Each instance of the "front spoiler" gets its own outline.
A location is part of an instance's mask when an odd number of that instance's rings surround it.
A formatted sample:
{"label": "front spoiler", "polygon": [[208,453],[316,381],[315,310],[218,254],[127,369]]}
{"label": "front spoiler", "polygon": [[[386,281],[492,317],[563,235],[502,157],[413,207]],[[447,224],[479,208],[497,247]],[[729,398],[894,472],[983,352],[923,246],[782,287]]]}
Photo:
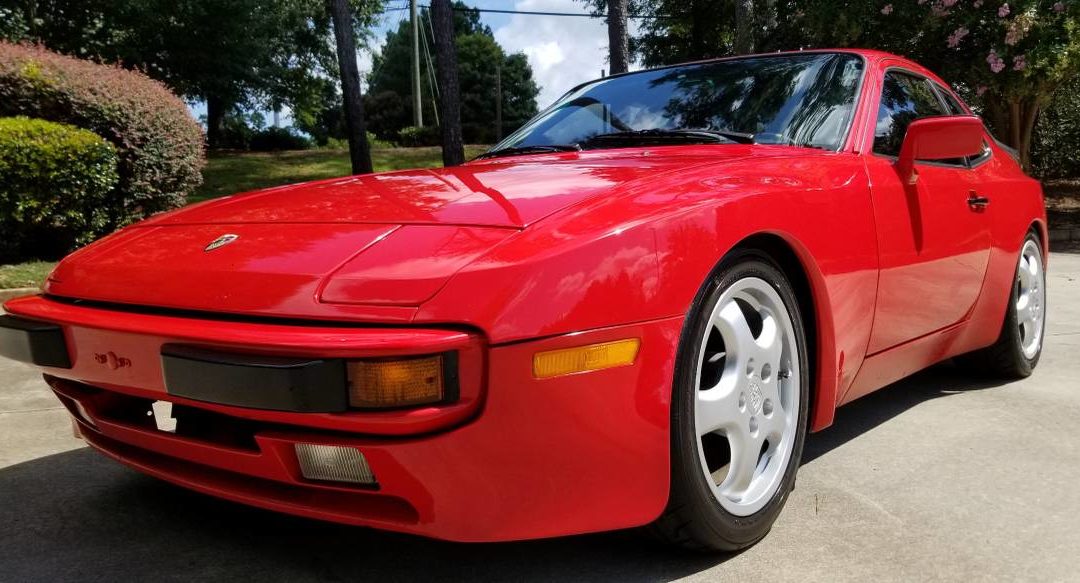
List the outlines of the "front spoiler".
{"label": "front spoiler", "polygon": [[[10,311],[61,325],[74,357],[73,370],[45,368],[55,391],[77,420],[82,436],[91,446],[140,471],[201,492],[250,505],[313,518],[465,542],[509,541],[643,526],[659,516],[667,502],[670,475],[669,458],[670,393],[682,317],[612,327],[488,348],[483,359],[484,399],[472,417],[438,431],[389,434],[374,432],[342,429],[351,418],[368,413],[331,414],[263,411],[210,404],[170,396],[160,387],[138,384],[138,346],[145,343],[156,360],[162,343],[186,340],[197,331],[205,338],[230,339],[252,333],[246,350],[266,353],[287,334],[298,340],[311,331],[295,326],[257,335],[238,322],[208,322],[147,314],[108,313],[40,298],[8,303]],[[641,338],[641,351],[634,365],[540,380],[532,376],[532,360],[536,352],[628,338]],[[363,454],[378,481],[377,489],[307,481],[301,476],[294,452],[296,442],[355,447]],[[164,399],[212,417],[209,431],[191,436],[157,429],[143,407]],[[105,341],[135,355],[130,366],[82,368],[80,362],[104,348]],[[315,355],[340,356],[341,336],[326,336],[322,345],[300,343]],[[98,368],[127,376],[122,384],[79,378],[84,369],[99,377]],[[395,330],[383,329],[390,352],[403,350],[391,343]],[[374,329],[363,329],[370,341]],[[409,418],[396,419],[408,427]]]}

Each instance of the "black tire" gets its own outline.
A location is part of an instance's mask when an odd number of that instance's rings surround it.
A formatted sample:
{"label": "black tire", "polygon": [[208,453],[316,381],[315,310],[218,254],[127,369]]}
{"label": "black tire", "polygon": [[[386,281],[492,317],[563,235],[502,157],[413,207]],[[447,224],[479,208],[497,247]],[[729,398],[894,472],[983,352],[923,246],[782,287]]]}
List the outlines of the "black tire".
{"label": "black tire", "polygon": [[[1011,286],[1012,287],[1001,330],[995,343],[985,348],[958,357],[954,359],[957,364],[970,372],[984,377],[1011,380],[1021,379],[1030,376],[1040,360],[1045,332],[1045,316],[1040,332],[1038,348],[1033,357],[1029,358],[1024,353],[1017,311],[1012,307],[1017,305],[1019,290],[1015,274]],[[1043,270],[1039,273],[1043,274],[1041,285],[1046,289],[1045,260],[1042,256],[1042,247],[1038,236],[1033,232],[1029,232],[1021,246],[1021,251],[1030,241],[1039,247]],[[1019,271],[1021,257],[1018,256],[1015,273]],[[1044,300],[1043,306],[1044,314],[1046,305]]]}
{"label": "black tire", "polygon": [[[672,400],[671,427],[671,481],[669,501],[664,512],[648,529],[651,535],[668,543],[699,551],[735,551],[751,546],[767,534],[784,506],[794,484],[804,445],[807,425],[810,378],[806,345],[806,335],[796,295],[789,281],[774,261],[765,253],[750,250],[735,252],[723,260],[697,295],[684,325],[678,353]],[[748,516],[738,516],[725,510],[713,494],[700,467],[694,409],[698,382],[696,361],[713,308],[724,291],[734,283],[746,277],[757,277],[766,281],[777,291],[791,318],[798,348],[800,377],[798,424],[792,453],[778,489],[761,510]]]}

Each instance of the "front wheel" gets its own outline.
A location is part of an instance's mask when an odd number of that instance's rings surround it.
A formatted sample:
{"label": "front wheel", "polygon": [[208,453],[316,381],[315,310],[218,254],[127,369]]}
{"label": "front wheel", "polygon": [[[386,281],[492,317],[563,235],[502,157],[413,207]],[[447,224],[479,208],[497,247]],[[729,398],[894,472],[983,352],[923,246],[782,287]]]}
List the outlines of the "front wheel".
{"label": "front wheel", "polygon": [[766,534],[781,511],[794,484],[806,433],[809,379],[805,332],[796,297],[788,280],[772,260],[762,253],[744,251],[726,259],[695,300],[680,345],[672,406],[672,470],[670,500],[664,514],[650,528],[666,541],[701,550],[733,551],[752,545]]}
{"label": "front wheel", "polygon": [[1029,233],[1024,240],[1018,260],[1005,318],[997,341],[991,346],[956,358],[957,362],[976,373],[1000,378],[1015,379],[1027,377],[1032,373],[1040,358],[1045,331],[1046,293],[1045,263],[1039,238],[1033,233]]}

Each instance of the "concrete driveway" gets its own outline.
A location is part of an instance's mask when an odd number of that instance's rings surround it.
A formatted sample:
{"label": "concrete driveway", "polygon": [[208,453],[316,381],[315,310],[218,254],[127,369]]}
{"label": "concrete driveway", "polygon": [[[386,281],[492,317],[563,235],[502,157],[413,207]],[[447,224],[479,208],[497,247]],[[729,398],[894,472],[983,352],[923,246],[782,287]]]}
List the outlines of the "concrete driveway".
{"label": "concrete driveway", "polygon": [[949,365],[941,365],[841,409],[834,427],[810,437],[796,490],[772,533],[756,547],[735,556],[703,556],[664,548],[626,532],[497,545],[460,545],[292,518],[208,498],[144,477],[88,450],[72,436],[66,415],[31,368],[0,362],[0,581],[61,580],[406,580],[423,579],[514,580],[824,580],[1080,580],[1080,282],[1080,255],[1056,254],[1051,259],[1050,320],[1042,362],[1032,378],[1008,384],[971,381]]}

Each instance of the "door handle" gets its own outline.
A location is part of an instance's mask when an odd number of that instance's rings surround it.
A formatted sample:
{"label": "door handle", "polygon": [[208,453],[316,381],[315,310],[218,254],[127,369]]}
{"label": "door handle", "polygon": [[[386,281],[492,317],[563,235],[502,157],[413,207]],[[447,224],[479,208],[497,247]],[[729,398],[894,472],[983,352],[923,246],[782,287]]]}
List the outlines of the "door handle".
{"label": "door handle", "polygon": [[967,201],[970,208],[974,210],[984,210],[989,204],[991,200],[987,197],[978,195],[975,191],[971,191]]}

